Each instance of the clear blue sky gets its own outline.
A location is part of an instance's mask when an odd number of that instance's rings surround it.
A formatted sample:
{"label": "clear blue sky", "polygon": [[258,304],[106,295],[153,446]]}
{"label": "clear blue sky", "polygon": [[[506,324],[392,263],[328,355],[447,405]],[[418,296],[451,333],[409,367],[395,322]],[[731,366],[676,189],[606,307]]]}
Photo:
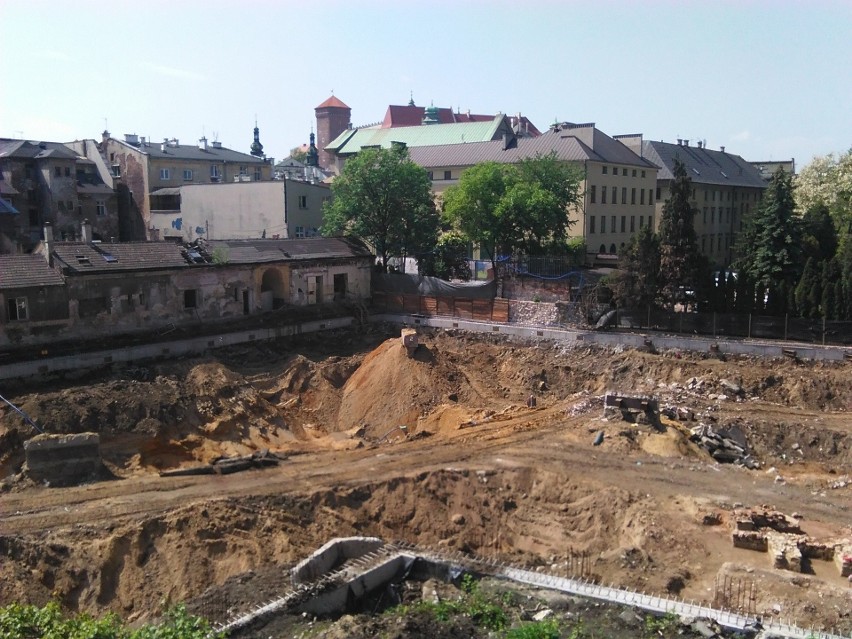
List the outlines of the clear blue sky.
{"label": "clear blue sky", "polygon": [[281,159],[296,145],[307,142],[317,105],[333,93],[351,107],[354,126],[381,120],[388,104],[406,104],[412,91],[416,102],[482,113],[523,113],[542,130],[554,121],[594,122],[608,135],[642,132],[648,140],[705,139],[710,149],[721,146],[750,160],[795,159],[799,169],[815,155],[847,151],[852,145],[852,1],[725,1],[623,0],[577,2],[428,0],[362,1],[206,0],[88,1],[0,0],[0,136],[57,141],[99,137],[106,123],[114,137],[127,133],[194,143],[203,133],[229,147],[248,152],[256,114],[266,154]]}

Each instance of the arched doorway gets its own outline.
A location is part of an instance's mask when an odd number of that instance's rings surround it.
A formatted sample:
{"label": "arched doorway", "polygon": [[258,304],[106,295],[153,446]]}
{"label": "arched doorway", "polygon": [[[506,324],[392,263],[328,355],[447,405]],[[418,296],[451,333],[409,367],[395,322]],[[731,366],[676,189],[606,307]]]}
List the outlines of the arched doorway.
{"label": "arched doorway", "polygon": [[279,308],[285,304],[287,300],[287,284],[280,270],[276,268],[272,267],[263,272],[261,283],[261,307],[265,310],[273,310]]}

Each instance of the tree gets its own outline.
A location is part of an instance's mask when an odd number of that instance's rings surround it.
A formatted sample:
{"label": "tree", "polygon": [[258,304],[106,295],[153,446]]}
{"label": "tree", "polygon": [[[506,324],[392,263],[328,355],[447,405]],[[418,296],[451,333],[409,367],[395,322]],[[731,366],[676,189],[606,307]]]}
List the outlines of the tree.
{"label": "tree", "polygon": [[659,239],[653,232],[649,224],[641,228],[638,234],[634,235],[626,249],[619,258],[619,270],[611,279],[611,287],[615,298],[620,306],[625,307],[635,306],[646,307],[654,304],[658,291],[658,284],[660,268],[660,252]]}
{"label": "tree", "polygon": [[302,163],[305,163],[307,159],[307,150],[300,146],[298,146],[291,149],[289,154],[291,159],[295,160]]}
{"label": "tree", "polygon": [[492,162],[481,163],[463,172],[458,183],[445,191],[443,210],[445,221],[490,254],[492,265],[496,268],[497,256],[519,250],[529,254],[539,254],[560,245],[564,248],[568,230],[573,222],[568,219],[568,209],[579,202],[582,176],[576,168],[561,162],[552,154],[523,159],[518,165],[509,165]]}
{"label": "tree", "polygon": [[838,244],[838,234],[833,220],[830,214],[828,206],[824,204],[819,204],[807,210],[802,217],[802,245],[804,254],[819,261],[831,259],[835,255]]}
{"label": "tree", "polygon": [[332,183],[333,198],[324,208],[323,235],[345,234],[358,236],[370,244],[380,258],[383,270],[387,270],[388,258],[392,256],[417,256],[432,251],[437,238],[438,218],[431,192],[431,185],[427,171],[412,162],[405,147],[395,147],[388,149],[366,149],[347,161],[341,173]]}
{"label": "tree", "polygon": [[780,168],[773,176],[765,193],[743,235],[744,244],[738,264],[754,281],[758,290],[764,290],[768,298],[766,306],[769,311],[782,314],[786,311],[787,290],[794,287],[798,281],[802,270],[801,259],[801,238],[800,219],[794,215],[793,190],[791,176]]}
{"label": "tree", "polygon": [[695,291],[698,280],[698,253],[694,223],[694,217],[697,211],[691,204],[692,182],[688,176],[684,164],[676,158],[674,164],[670,198],[664,204],[659,227],[661,295],[664,305],[671,307],[678,302],[684,302],[687,291]]}
{"label": "tree", "polygon": [[422,260],[418,258],[418,266],[421,274],[439,277],[446,280],[457,279],[468,281],[471,277],[471,273],[468,258],[469,243],[465,236],[457,231],[449,231],[441,234],[436,244],[434,251],[424,256]]}
{"label": "tree", "polygon": [[821,292],[821,283],[820,278],[821,268],[814,258],[808,258],[801,276],[795,290],[795,300],[798,314],[803,317],[818,317]]}
{"label": "tree", "polygon": [[832,154],[814,158],[811,163],[804,167],[796,179],[795,196],[797,207],[800,211],[808,211],[819,206],[826,206],[835,222],[836,227],[841,236],[852,232],[852,149],[836,157]]}

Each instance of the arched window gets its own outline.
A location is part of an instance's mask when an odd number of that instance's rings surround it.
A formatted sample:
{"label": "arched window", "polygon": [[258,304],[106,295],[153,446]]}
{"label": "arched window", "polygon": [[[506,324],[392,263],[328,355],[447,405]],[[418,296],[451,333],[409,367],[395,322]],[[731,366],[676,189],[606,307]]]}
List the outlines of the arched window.
{"label": "arched window", "polygon": [[610,248],[610,254],[616,254],[617,252],[616,247],[617,246],[613,243]]}
{"label": "arched window", "polygon": [[604,244],[600,245],[599,254],[606,254],[606,248]]}

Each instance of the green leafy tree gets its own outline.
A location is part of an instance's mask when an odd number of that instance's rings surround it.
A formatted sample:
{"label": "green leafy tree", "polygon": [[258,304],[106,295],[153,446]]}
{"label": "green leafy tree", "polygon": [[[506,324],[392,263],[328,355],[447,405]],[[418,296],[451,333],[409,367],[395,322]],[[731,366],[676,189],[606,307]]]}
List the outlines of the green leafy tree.
{"label": "green leafy tree", "polygon": [[661,295],[664,305],[671,308],[676,303],[684,301],[686,292],[696,290],[699,278],[698,257],[698,250],[694,228],[694,218],[697,211],[691,204],[692,182],[688,176],[684,164],[676,159],[674,164],[670,198],[664,203],[659,226]]}
{"label": "green leafy tree", "polygon": [[458,183],[445,191],[443,209],[445,221],[487,252],[495,269],[498,255],[518,251],[530,254],[540,254],[559,246],[564,247],[571,221],[568,217],[569,207],[579,203],[582,175],[576,168],[559,161],[554,154],[523,159],[518,165],[509,165],[492,162],[479,163],[463,172]]}
{"label": "green leafy tree", "polygon": [[383,269],[387,270],[388,259],[392,256],[419,256],[434,249],[438,231],[438,218],[431,192],[431,185],[427,171],[411,161],[407,150],[403,146],[389,149],[366,149],[347,161],[340,175],[331,184],[334,197],[324,208],[324,224],[322,230],[324,235],[344,234],[358,236],[370,244],[380,258]]}
{"label": "green leafy tree", "polygon": [[660,249],[659,240],[652,230],[650,224],[642,227],[638,233],[632,237],[630,242],[619,258],[619,269],[610,280],[613,294],[619,306],[626,307],[636,306],[646,307],[654,304],[658,294],[660,266]]}
{"label": "green leafy tree", "polygon": [[305,163],[307,159],[307,151],[300,146],[296,146],[291,149],[289,154],[292,159],[302,163]]}
{"label": "green leafy tree", "polygon": [[825,206],[829,211],[840,234],[852,233],[852,148],[836,157],[832,154],[814,158],[811,163],[804,167],[796,178],[795,196],[797,207],[800,211],[808,211],[820,206]]}
{"label": "green leafy tree", "polygon": [[802,272],[801,257],[801,238],[800,219],[795,216],[791,175],[780,169],[773,176],[761,201],[742,236],[742,246],[740,252],[739,267],[748,273],[759,290],[765,291],[768,300],[766,310],[777,314],[786,312],[787,290],[795,286]]}
{"label": "green leafy tree", "polygon": [[457,279],[467,281],[472,277],[468,259],[469,243],[466,237],[458,231],[448,231],[441,234],[433,251],[417,261],[421,274],[439,277],[446,280]]}

